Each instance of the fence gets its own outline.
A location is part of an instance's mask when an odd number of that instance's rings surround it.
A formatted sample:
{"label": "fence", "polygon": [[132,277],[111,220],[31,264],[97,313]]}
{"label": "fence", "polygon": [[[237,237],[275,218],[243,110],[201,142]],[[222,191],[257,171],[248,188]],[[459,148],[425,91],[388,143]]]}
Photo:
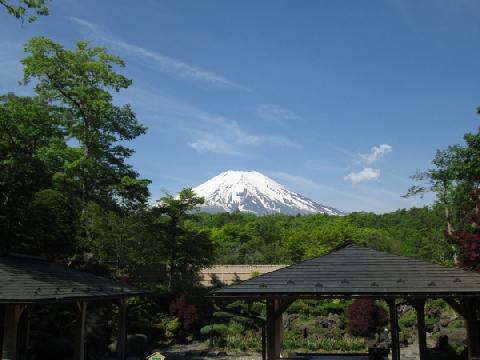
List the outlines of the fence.
{"label": "fence", "polygon": [[[287,265],[214,265],[209,267],[200,269],[196,272],[188,271],[183,271],[176,275],[184,281],[190,281],[205,287],[210,287],[216,285],[228,285],[249,279],[254,276],[259,275],[277,270]],[[152,283],[157,282],[165,282],[168,278],[168,268],[163,264],[158,266],[147,266],[137,269],[135,276],[138,280]]]}

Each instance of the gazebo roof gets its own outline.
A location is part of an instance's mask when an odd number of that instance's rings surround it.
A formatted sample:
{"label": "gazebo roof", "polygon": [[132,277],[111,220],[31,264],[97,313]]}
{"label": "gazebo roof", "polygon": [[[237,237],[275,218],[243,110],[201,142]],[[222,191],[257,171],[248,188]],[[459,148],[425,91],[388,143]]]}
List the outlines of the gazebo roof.
{"label": "gazebo roof", "polygon": [[114,299],[146,294],[146,292],[117,281],[101,277],[88,273],[45,261],[8,256],[0,257],[0,303],[27,303],[90,300],[107,298]]}
{"label": "gazebo roof", "polygon": [[401,256],[364,247],[348,242],[327,254],[238,283],[212,292],[212,297],[231,297],[242,298],[254,297],[266,298],[280,296],[302,297],[357,296],[393,297],[397,296],[406,297],[412,296],[419,297],[449,297],[480,296],[480,274],[460,269],[443,266],[413,258]]}

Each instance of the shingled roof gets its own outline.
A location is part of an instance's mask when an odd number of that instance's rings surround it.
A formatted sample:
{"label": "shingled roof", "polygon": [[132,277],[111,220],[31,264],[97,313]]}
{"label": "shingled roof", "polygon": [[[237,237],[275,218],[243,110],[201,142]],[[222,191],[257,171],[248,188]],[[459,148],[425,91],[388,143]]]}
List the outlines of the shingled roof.
{"label": "shingled roof", "polygon": [[403,297],[414,296],[446,297],[467,296],[480,296],[480,274],[460,269],[443,266],[413,258],[400,256],[363,247],[349,242],[325,255],[318,257],[241,282],[212,292],[213,297],[256,297],[265,298],[277,296],[311,297],[334,296],[371,296],[386,297],[399,296]]}
{"label": "shingled roof", "polygon": [[113,299],[146,294],[146,292],[117,281],[93,275],[88,273],[45,261],[21,258],[9,256],[0,257],[0,303],[29,303],[86,300],[109,298]]}

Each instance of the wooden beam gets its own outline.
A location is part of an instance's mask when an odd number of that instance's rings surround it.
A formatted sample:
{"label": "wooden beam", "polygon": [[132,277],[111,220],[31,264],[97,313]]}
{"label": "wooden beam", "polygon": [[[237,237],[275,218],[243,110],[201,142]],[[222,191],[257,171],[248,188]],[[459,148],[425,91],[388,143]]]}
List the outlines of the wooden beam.
{"label": "wooden beam", "polygon": [[461,316],[464,318],[466,317],[466,311],[465,307],[462,302],[457,301],[456,299],[450,298],[443,298],[444,301],[451,307]]}
{"label": "wooden beam", "polygon": [[400,347],[399,334],[398,317],[397,310],[396,299],[388,299],[387,301],[389,306],[390,324],[391,339],[392,353],[392,360],[400,360]]}
{"label": "wooden beam", "polygon": [[2,347],[2,360],[17,360],[17,344],[18,326],[21,315],[24,309],[24,306],[19,304],[6,304],[4,307],[5,310],[4,319],[3,346]]}
{"label": "wooden beam", "polygon": [[268,299],[266,304],[267,310],[266,312],[267,316],[266,322],[267,348],[267,360],[274,360],[280,358],[281,345],[281,341],[283,329],[283,321],[282,314],[288,307],[291,303],[291,300],[277,299]]}
{"label": "wooden beam", "polygon": [[77,310],[76,332],[74,354],[74,360],[84,360],[85,356],[85,326],[87,306],[88,303],[86,301],[77,302],[78,312]]}
{"label": "wooden beam", "polygon": [[118,332],[117,339],[116,354],[118,360],[126,360],[126,347],[127,325],[127,319],[128,305],[126,299],[121,299],[118,303],[119,312],[118,315]]}
{"label": "wooden beam", "polygon": [[277,299],[276,310],[276,314],[277,312],[278,316],[282,315],[294,301],[294,299],[288,298],[284,299]]}
{"label": "wooden beam", "polygon": [[428,356],[428,352],[426,339],[425,320],[425,315],[424,311],[425,303],[425,299],[417,299],[411,302],[416,310],[417,318],[417,338],[419,345],[420,360],[427,360]]}

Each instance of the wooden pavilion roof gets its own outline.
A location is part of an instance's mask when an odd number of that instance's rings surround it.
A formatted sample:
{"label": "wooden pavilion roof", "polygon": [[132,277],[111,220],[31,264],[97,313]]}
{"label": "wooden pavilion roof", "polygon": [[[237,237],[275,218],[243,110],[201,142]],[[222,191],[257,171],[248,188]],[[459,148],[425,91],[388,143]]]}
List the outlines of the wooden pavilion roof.
{"label": "wooden pavilion roof", "polygon": [[104,299],[115,299],[147,294],[146,292],[117,281],[105,278],[50,262],[39,260],[21,258],[10,256],[2,256],[0,260],[0,303],[28,303],[70,301]]}
{"label": "wooden pavilion roof", "polygon": [[414,258],[400,256],[364,247],[349,242],[324,255],[284,268],[226,287],[211,292],[211,297],[264,298],[283,296],[302,297],[350,297],[363,296],[386,297],[457,297],[480,296],[480,274],[455,268],[435,264]]}

